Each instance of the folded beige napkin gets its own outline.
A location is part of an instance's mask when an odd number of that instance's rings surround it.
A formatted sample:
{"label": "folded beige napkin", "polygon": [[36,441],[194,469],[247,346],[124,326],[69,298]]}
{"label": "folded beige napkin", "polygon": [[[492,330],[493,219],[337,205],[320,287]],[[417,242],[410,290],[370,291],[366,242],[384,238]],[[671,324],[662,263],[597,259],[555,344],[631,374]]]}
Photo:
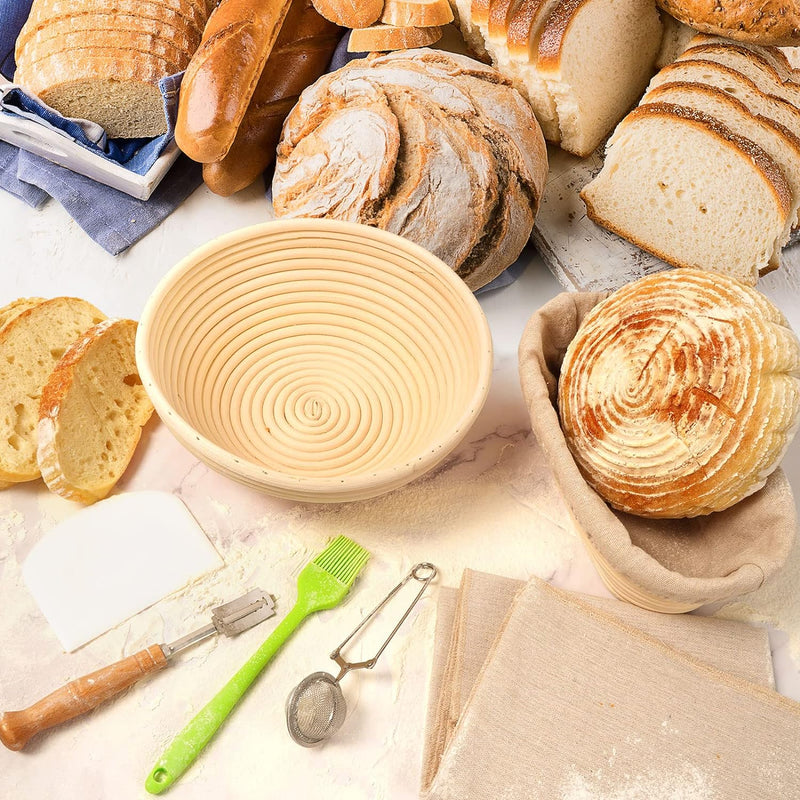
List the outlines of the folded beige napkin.
{"label": "folded beige napkin", "polygon": [[422,783],[423,795],[431,799],[540,798],[544,800],[759,800],[800,797],[800,706],[774,692],[766,631],[719,619],[655,614],[612,600],[565,594],[535,579],[527,584],[467,570],[459,590],[441,590]]}
{"label": "folded beige napkin", "polygon": [[583,479],[567,446],[556,411],[558,378],[565,353],[585,315],[607,295],[603,293],[562,293],[546,304],[530,318],[519,344],[519,377],[534,432],[576,524],[602,577],[612,593],[628,601],[658,611],[683,612],[707,603],[738,596],[755,590],[784,564],[791,547],[797,526],[794,498],[785,475],[779,468],[769,478],[763,489],[725,511],[691,519],[670,520],[641,518],[612,510]]}

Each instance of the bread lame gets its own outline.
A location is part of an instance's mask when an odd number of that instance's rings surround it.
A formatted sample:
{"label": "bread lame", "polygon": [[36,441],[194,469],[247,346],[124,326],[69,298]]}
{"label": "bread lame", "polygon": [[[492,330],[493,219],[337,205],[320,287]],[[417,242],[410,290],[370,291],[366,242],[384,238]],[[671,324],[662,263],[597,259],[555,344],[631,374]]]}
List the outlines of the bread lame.
{"label": "bread lame", "polygon": [[155,644],[109,666],[74,680],[53,692],[27,709],[0,714],[0,742],[11,750],[21,750],[34,735],[85,713],[119,694],[145,676],[161,669],[178,653],[217,634],[233,636],[251,628],[275,614],[274,600],[261,589],[255,589],[238,598],[213,609],[211,623],[169,644]]}

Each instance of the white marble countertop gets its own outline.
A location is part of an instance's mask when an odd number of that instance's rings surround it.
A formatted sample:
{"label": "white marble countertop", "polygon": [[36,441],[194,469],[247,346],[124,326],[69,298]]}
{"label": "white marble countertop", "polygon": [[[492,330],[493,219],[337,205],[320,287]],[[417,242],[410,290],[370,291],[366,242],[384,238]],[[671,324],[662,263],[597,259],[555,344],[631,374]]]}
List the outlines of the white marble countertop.
{"label": "white marble countertop", "polygon": [[[568,589],[607,594],[574,532],[530,431],[517,378],[516,346],[530,314],[561,289],[534,253],[525,253],[529,266],[517,284],[480,297],[492,330],[496,354],[491,394],[476,424],[444,468],[382,499],[338,506],[301,505],[269,498],[216,475],[186,452],[156,419],[149,423],[134,462],[117,490],[156,489],[176,493],[188,506],[226,561],[226,569],[157,604],[70,655],[64,653],[21,580],[19,565],[36,541],[78,507],[49,493],[39,481],[0,492],[0,710],[26,707],[59,685],[155,642],[169,641],[203,623],[207,609],[258,584],[276,596],[280,616],[292,605],[297,572],[333,534],[348,533],[374,555],[345,605],[311,618],[278,655],[199,760],[168,795],[175,798],[391,798],[417,798],[436,595],[431,591],[372,672],[348,676],[343,685],[351,714],[341,732],[322,748],[307,750],[292,743],[285,730],[283,705],[290,689],[309,672],[332,668],[327,655],[416,561],[429,560],[441,567],[440,584],[457,586],[464,566],[520,578],[536,574]],[[166,744],[239,667],[273,628],[274,620],[236,638],[205,643],[177,658],[172,666],[89,715],[40,736],[21,754],[0,749],[0,798],[108,800],[147,797],[143,781]],[[83,234],[55,202],[36,212],[0,192],[0,224],[3,235],[0,305],[25,295],[82,296],[110,315],[137,318],[160,277],[183,255],[213,236],[269,218],[269,207],[259,186],[225,200],[202,188],[156,230],[118,259],[108,255]],[[800,331],[800,275],[769,276],[761,285]],[[786,633],[772,632],[778,690],[800,700],[800,665],[791,661]],[[800,441],[794,442],[784,464],[796,494],[800,498]]]}

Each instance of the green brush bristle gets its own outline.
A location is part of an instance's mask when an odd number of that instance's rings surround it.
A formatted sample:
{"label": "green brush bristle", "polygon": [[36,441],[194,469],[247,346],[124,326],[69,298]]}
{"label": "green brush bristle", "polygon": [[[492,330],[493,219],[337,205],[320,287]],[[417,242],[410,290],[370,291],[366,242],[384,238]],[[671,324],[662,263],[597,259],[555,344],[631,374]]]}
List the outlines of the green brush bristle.
{"label": "green brush bristle", "polygon": [[321,553],[314,559],[313,563],[324,570],[345,585],[351,585],[369,558],[369,552],[344,535],[338,537]]}

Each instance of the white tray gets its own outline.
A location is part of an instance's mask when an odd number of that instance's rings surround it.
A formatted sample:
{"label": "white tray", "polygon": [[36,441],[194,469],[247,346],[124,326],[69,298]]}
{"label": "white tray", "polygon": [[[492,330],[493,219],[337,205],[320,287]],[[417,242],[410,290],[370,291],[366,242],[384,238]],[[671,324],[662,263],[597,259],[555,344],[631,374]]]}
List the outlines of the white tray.
{"label": "white tray", "polygon": [[[143,175],[137,175],[117,164],[92,153],[85,148],[42,124],[6,113],[0,113],[0,139],[115,189],[142,200],[148,199],[179,155],[179,150],[175,142],[171,141],[150,169]],[[0,89],[8,84],[7,79],[0,75]]]}

